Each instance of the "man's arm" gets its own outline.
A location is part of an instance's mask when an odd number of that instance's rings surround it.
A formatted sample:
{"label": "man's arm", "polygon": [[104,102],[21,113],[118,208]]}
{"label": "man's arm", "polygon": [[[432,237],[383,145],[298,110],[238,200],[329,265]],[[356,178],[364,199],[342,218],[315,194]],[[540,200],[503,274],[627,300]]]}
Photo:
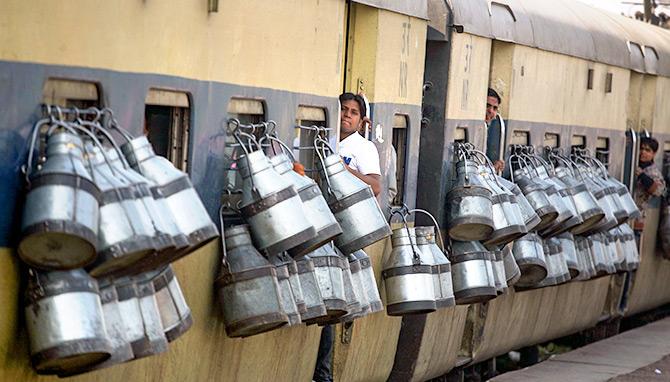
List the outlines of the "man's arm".
{"label": "man's arm", "polygon": [[368,174],[366,175],[350,167],[345,165],[349,172],[350,172],[355,176],[367,184],[371,186],[373,193],[376,197],[381,191],[381,176],[377,174]]}
{"label": "man's arm", "polygon": [[637,168],[636,172],[638,179],[646,191],[652,196],[663,196],[666,190],[666,185],[664,180],[660,173],[656,170],[652,170],[650,175],[641,169]]}

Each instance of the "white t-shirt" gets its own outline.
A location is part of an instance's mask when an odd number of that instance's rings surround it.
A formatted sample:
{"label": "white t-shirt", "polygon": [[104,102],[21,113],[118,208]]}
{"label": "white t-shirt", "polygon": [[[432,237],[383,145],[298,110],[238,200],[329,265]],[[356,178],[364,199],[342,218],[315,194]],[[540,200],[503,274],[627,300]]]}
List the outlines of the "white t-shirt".
{"label": "white t-shirt", "polygon": [[344,163],[351,167],[364,175],[375,174],[381,176],[379,155],[376,147],[374,143],[366,139],[358,133],[353,133],[339,143],[339,154],[343,159]]}

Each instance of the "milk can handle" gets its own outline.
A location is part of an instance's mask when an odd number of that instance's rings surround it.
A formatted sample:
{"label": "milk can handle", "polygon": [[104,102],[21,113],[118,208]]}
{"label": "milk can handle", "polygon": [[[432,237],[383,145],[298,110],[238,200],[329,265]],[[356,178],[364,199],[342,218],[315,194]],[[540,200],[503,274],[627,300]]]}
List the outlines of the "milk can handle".
{"label": "milk can handle", "polygon": [[[545,168],[550,175],[554,175],[555,173],[555,168],[552,162],[546,160],[541,156],[537,154],[535,156],[538,160]],[[545,151],[550,150],[550,146],[545,146]]]}
{"label": "milk can handle", "polygon": [[569,172],[572,177],[574,177],[574,174],[571,163],[561,156],[557,154],[556,154],[552,149],[549,154],[550,159],[554,158],[566,165],[565,167]]}
{"label": "milk can handle", "polygon": [[111,144],[113,148],[116,152],[123,167],[126,169],[130,168],[130,166],[126,160],[125,156],[122,152],[120,148],[109,132],[100,124],[98,120],[101,114],[100,110],[94,108],[90,108],[86,110],[94,110],[97,114],[96,119],[92,122],[80,119],[78,116],[77,121],[80,125],[92,127],[101,133],[107,140]]}
{"label": "milk can handle", "polygon": [[514,176],[514,170],[512,166],[512,158],[519,158],[519,156],[514,152],[512,152],[512,148],[510,148],[510,154],[508,157],[507,163],[508,163],[507,167],[509,168],[510,178],[513,183],[515,183]]}
{"label": "milk can handle", "polygon": [[[459,162],[462,161],[465,163],[464,185],[466,187],[470,187],[470,179],[467,170],[468,154],[467,147],[464,143],[456,142],[454,144],[454,150]],[[455,175],[455,170],[451,173]],[[455,177],[452,179],[456,179]]]}
{"label": "milk can handle", "polygon": [[[332,154],[334,152],[332,148],[325,139],[324,139],[319,135],[317,129],[317,134],[315,135],[314,142],[314,150],[318,156],[320,163],[321,161],[322,172],[325,178],[327,192],[329,195],[333,195],[332,188],[331,190],[331,185],[328,173],[326,168],[324,154],[325,156],[325,148],[328,148]],[[321,148],[317,145],[320,144]]]}
{"label": "milk can handle", "polygon": [[132,141],[133,137],[126,129],[122,128],[118,122],[115,117],[112,109],[106,107],[101,110],[102,115],[108,114],[109,118],[107,123],[121,134],[124,139],[128,142]]}
{"label": "milk can handle", "polygon": [[25,164],[21,168],[25,176],[26,183],[29,185],[30,183],[30,175],[32,171],[33,163],[33,158],[38,135],[39,137],[39,132],[42,126],[47,124],[53,119],[47,118],[40,120],[34,125],[33,130],[31,134],[31,138],[28,152],[28,156]]}
{"label": "milk can handle", "polygon": [[64,127],[69,127],[75,130],[71,131],[77,135],[76,131],[79,131],[90,138],[94,143],[96,145],[101,149],[101,153],[106,163],[114,175],[116,172],[104,150],[104,146],[102,144],[97,138],[96,136],[82,126],[74,123],[69,123],[58,121],[55,123]]}
{"label": "milk can handle", "polygon": [[[247,163],[247,167],[251,172],[251,164],[249,160],[249,156],[250,152],[244,144],[241,139],[241,135],[245,135],[253,138],[251,135],[243,132],[238,131],[234,131],[232,135],[233,135],[234,139],[238,141],[239,144],[242,148],[245,153],[244,158],[244,159]],[[249,179],[251,183],[251,187],[252,191],[256,192],[254,181],[252,174],[249,174]]]}
{"label": "milk can handle", "polygon": [[292,162],[296,162],[295,156],[294,155],[286,144],[273,134],[267,134],[261,138],[258,142],[260,145],[264,140],[268,140],[273,141],[278,143],[281,148],[283,153],[287,154],[290,158]]}
{"label": "milk can handle", "polygon": [[600,170],[604,179],[608,179],[609,177],[609,173],[607,169],[601,161],[594,157],[589,157],[589,160],[597,166]]}
{"label": "milk can handle", "polygon": [[[537,167],[533,161],[534,149],[532,146],[523,146],[522,149],[522,154],[523,154],[522,158],[524,159],[525,167],[533,170],[538,177],[541,175],[537,169]],[[523,150],[527,151],[524,154]]]}
{"label": "milk can handle", "polygon": [[227,253],[225,241],[225,232],[224,234],[225,229],[223,212],[226,208],[230,207],[226,204],[222,204],[219,210],[220,226],[221,235],[222,257],[222,264],[227,267],[228,266],[227,259]]}
{"label": "milk can handle", "polygon": [[437,232],[437,235],[439,239],[439,248],[443,251],[441,252],[445,252],[445,250],[443,238],[441,232],[440,227],[433,215],[428,212],[428,211],[421,209],[413,209],[406,211],[409,213],[415,213],[417,212],[422,213],[428,216],[432,221]]}
{"label": "milk can handle", "polygon": [[497,178],[495,169],[492,163],[488,157],[487,158],[486,154],[479,150],[472,148],[471,152],[475,154],[476,157],[480,157],[483,158],[483,164],[487,166],[491,172],[492,176],[492,177],[495,182],[500,188],[505,189],[500,183]]}
{"label": "milk can handle", "polygon": [[389,218],[389,224],[395,214],[400,215],[402,219],[404,228],[407,232],[409,242],[413,252],[413,259],[414,265],[421,265],[421,261],[419,252],[411,238],[411,234],[409,228],[406,218],[407,214],[403,214],[400,210],[393,210]]}

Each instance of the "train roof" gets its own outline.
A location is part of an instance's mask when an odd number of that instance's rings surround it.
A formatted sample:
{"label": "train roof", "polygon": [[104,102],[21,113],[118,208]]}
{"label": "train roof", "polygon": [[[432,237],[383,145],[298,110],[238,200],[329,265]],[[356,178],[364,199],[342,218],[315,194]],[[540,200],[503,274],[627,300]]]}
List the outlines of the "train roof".
{"label": "train roof", "polygon": [[[453,23],[467,33],[510,42],[631,69],[637,72],[670,76],[670,31],[659,27],[592,7],[574,0],[447,0],[453,14]],[[428,11],[433,30],[429,32],[429,38],[437,38],[446,36],[445,30],[447,10],[443,0],[429,0]]]}

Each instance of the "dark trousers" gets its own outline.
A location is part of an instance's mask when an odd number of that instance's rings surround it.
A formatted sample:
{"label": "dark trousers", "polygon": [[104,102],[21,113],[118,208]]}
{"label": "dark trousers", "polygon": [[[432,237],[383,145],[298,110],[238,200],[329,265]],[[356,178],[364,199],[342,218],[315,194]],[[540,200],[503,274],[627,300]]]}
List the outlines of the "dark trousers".
{"label": "dark trousers", "polygon": [[332,357],[334,334],[334,329],[332,325],[327,325],[322,328],[315,369],[313,376],[313,380],[316,382],[333,382],[332,373]]}

